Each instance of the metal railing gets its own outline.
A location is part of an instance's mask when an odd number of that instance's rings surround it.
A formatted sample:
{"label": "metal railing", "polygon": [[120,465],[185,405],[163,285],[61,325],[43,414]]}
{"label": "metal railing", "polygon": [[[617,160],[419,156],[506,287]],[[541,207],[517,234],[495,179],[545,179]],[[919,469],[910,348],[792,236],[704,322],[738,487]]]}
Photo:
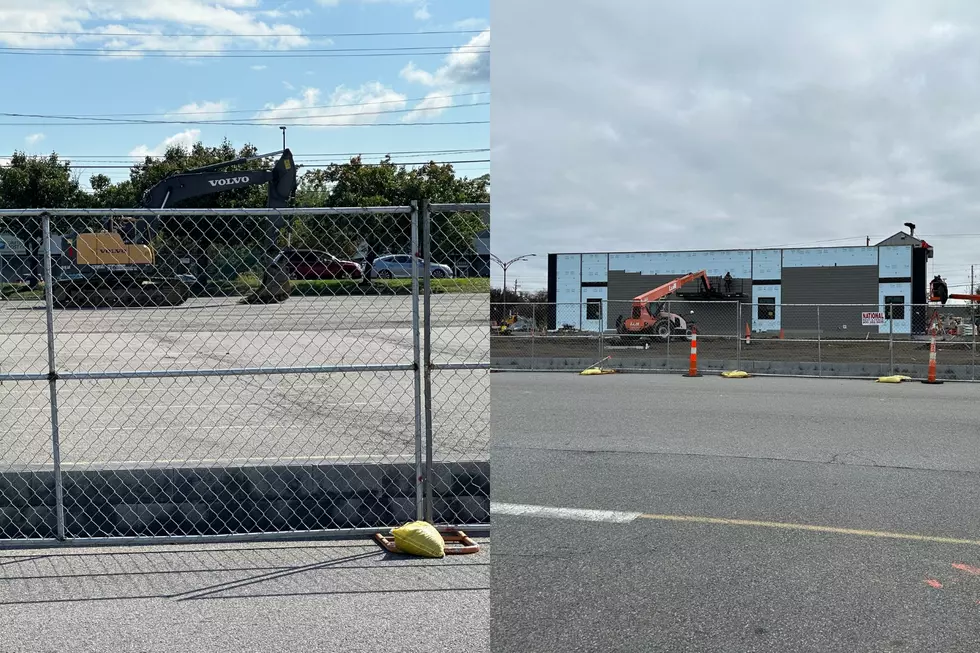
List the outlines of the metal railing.
{"label": "metal railing", "polygon": [[500,304],[491,305],[491,365],[498,370],[574,370],[608,357],[605,366],[634,371],[687,372],[690,352],[689,328],[697,330],[699,368],[706,372],[740,369],[758,374],[871,378],[895,373],[923,379],[927,376],[930,340],[936,332],[938,375],[950,380],[977,381],[977,325],[980,315],[972,305],[929,305],[899,304],[887,307],[877,304],[764,304],[723,301],[704,302],[673,300],[660,304],[660,314],[681,318],[666,334],[621,332],[616,321],[632,316],[631,302],[600,302],[565,304],[509,303],[505,315]]}
{"label": "metal railing", "polygon": [[[484,327],[489,304],[489,278],[459,278],[459,267],[442,261],[475,260],[475,234],[489,227],[489,204],[433,204],[423,201],[412,206],[281,210],[0,210],[0,235],[7,246],[0,291],[0,546],[235,538],[279,538],[368,531],[422,518],[444,525],[487,526],[489,505],[489,340]],[[438,375],[456,374],[449,384]]]}

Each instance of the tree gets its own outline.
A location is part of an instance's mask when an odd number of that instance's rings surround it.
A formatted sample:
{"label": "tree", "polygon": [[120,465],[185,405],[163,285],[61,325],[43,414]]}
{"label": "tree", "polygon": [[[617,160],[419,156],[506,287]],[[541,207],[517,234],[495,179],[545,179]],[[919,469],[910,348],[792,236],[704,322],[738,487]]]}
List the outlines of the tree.
{"label": "tree", "polygon": [[[388,155],[376,164],[365,164],[359,155],[344,164],[333,164],[324,169],[307,172],[302,176],[296,202],[301,206],[362,207],[395,205],[404,206],[424,198],[435,203],[474,203],[489,202],[489,174],[472,179],[457,177],[452,165],[432,162],[411,170],[393,163]],[[360,215],[318,220],[306,220],[295,235],[328,245],[336,245],[349,257],[363,236],[371,235],[375,240],[374,245],[377,251],[406,251],[406,245],[410,242],[411,226],[409,217],[399,217]],[[480,218],[471,214],[432,215],[433,256],[437,258],[447,258],[472,251],[474,238],[485,226]]]}

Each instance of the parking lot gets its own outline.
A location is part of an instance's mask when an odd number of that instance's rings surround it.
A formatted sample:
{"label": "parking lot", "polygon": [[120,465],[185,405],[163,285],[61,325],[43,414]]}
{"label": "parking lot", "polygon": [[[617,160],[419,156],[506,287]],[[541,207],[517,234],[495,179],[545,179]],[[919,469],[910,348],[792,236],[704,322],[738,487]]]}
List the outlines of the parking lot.
{"label": "parking lot", "polygon": [[494,526],[494,597],[491,627],[495,651],[683,650],[690,651],[975,651],[980,588],[980,502],[975,393],[967,383],[936,386],[830,379],[688,379],[660,375],[589,377],[556,374],[494,374],[493,401],[506,409],[493,412]]}
{"label": "parking lot", "polygon": [[[324,373],[110,380],[66,380],[59,383],[59,417],[63,465],[87,468],[108,464],[212,464],[281,461],[398,461],[414,455],[413,372],[407,371]],[[235,298],[193,299],[176,308],[55,311],[57,365],[61,373],[148,370],[232,370],[237,368],[412,363],[412,297],[400,296],[292,298],[280,305],[240,305]],[[433,371],[433,413],[437,459],[485,458],[489,443],[489,406],[486,371]],[[50,416],[46,381],[6,382],[0,385],[0,408],[6,417],[0,431],[0,466],[16,468],[50,464]],[[488,299],[485,295],[432,295],[433,362],[487,362],[488,356],[486,325]],[[47,372],[45,314],[36,302],[0,302],[0,373]]]}

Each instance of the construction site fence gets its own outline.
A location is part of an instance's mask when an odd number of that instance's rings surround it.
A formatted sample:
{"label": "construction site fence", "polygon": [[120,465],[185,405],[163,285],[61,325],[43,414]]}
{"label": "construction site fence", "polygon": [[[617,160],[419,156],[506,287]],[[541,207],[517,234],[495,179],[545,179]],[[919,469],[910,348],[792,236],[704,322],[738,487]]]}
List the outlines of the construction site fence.
{"label": "construction site fence", "polygon": [[692,334],[696,334],[698,363],[706,371],[749,369],[761,374],[872,377],[888,374],[903,374],[915,378],[927,376],[932,339],[937,343],[937,365],[951,380],[978,381],[977,332],[980,321],[980,307],[970,304],[782,304],[760,302],[672,300],[656,302],[650,309],[673,327],[666,332],[637,332],[617,326],[634,315],[632,301],[602,301],[573,303],[492,303],[491,308],[491,356],[493,368],[537,370],[572,369],[576,365],[604,360],[608,366],[639,371],[684,372],[689,370]]}
{"label": "construction site fence", "polygon": [[[0,509],[0,547],[113,543],[301,538],[375,532],[421,518],[447,528],[489,528],[489,281],[486,272],[490,204],[440,204],[422,200],[403,206],[292,209],[0,210]],[[266,283],[280,273],[289,281],[286,287]]]}

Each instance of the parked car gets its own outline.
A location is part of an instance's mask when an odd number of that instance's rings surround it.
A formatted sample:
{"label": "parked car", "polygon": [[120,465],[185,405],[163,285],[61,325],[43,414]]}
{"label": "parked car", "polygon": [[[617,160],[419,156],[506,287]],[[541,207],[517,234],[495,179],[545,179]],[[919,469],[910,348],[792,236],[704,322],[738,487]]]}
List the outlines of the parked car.
{"label": "parked car", "polygon": [[[412,255],[386,255],[377,258],[374,263],[372,277],[379,277],[384,279],[401,278],[411,278],[412,272]],[[453,271],[449,266],[430,262],[431,277],[436,278],[453,278]],[[417,257],[417,264],[420,270],[424,263],[422,258]]]}
{"label": "parked car", "polygon": [[363,276],[361,268],[356,262],[340,259],[324,251],[301,249],[284,250],[285,268],[291,279],[298,280],[347,279],[359,279]]}

